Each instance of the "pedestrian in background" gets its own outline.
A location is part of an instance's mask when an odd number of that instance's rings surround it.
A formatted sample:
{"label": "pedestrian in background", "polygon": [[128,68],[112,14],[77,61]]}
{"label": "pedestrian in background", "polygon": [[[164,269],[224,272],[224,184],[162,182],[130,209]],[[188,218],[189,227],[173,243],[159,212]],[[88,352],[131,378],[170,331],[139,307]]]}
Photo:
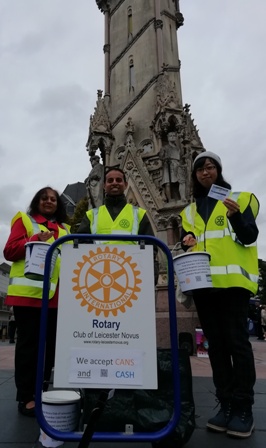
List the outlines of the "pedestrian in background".
{"label": "pedestrian in background", "polygon": [[220,410],[216,415],[208,420],[207,428],[217,432],[227,432],[228,435],[241,438],[249,437],[254,429],[252,406],[254,402],[254,386],[256,377],[253,353],[248,331],[247,324],[250,296],[256,294],[258,286],[258,259],[256,243],[258,235],[258,229],[255,221],[259,211],[259,203],[254,194],[247,192],[230,193],[229,197],[222,201],[208,196],[212,184],[231,190],[231,186],[224,179],[222,173],[222,163],[220,157],[209,150],[198,155],[194,160],[192,174],[194,202],[188,206],[181,212],[182,224],[182,232],[181,239],[184,251],[192,247],[192,251],[207,251],[210,255],[210,265],[213,288],[194,290],[193,295],[194,300],[203,331],[208,340],[209,346],[208,351],[212,369],[217,398],[220,403]]}
{"label": "pedestrian in background", "polygon": [[13,307],[11,307],[10,310],[11,314],[9,318],[8,330],[9,342],[10,343],[15,343],[15,342],[16,324]]}
{"label": "pedestrian in background", "polygon": [[261,325],[263,333],[264,339],[265,341],[266,337],[266,312],[265,305],[261,305]]}
{"label": "pedestrian in background", "polygon": [[261,314],[262,308],[260,304],[260,301],[256,301],[255,304],[255,333],[257,337],[257,340],[263,341],[264,339],[264,337],[262,325],[262,319]]}

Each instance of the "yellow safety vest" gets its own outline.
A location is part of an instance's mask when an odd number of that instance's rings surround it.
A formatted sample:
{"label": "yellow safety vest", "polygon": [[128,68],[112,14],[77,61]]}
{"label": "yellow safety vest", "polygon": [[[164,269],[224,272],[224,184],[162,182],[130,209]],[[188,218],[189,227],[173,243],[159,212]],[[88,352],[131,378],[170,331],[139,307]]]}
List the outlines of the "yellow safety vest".
{"label": "yellow safety vest", "polygon": [[[43,281],[36,281],[26,278],[24,274],[25,260],[19,260],[12,263],[9,280],[9,284],[7,294],[11,296],[29,297],[37,299],[42,299]],[[43,224],[39,224],[29,215],[22,212],[18,212],[11,221],[11,228],[17,220],[21,218],[29,238],[42,230],[47,232],[47,228]],[[55,293],[59,277],[60,267],[60,257],[57,257],[56,263],[50,283],[49,300],[53,297]],[[59,232],[57,237],[60,237],[70,233],[70,226],[63,223],[64,229],[58,227]],[[54,236],[46,242],[51,243],[55,241]]]}
{"label": "yellow safety vest", "polygon": [[[126,204],[114,221],[111,217],[106,206],[104,205],[87,211],[87,216],[90,222],[91,230],[91,234],[108,234],[131,235],[138,235],[139,225],[142,219],[146,212],[145,210],[139,207],[132,206],[131,204]],[[103,244],[137,244],[137,241],[101,241],[99,240],[94,243]]]}
{"label": "yellow safety vest", "polygon": [[[195,202],[186,207],[180,214],[182,221],[182,227],[187,232],[192,232],[195,236],[197,240],[197,245],[193,247],[192,251],[205,251],[211,254],[210,266],[213,286],[218,288],[241,287],[246,289],[256,294],[258,287],[258,279],[259,275],[258,266],[258,258],[256,242],[249,245],[242,244],[238,239],[226,215],[227,209],[221,201],[218,201],[206,225],[198,213]],[[246,192],[236,192],[229,196],[240,205],[240,213],[250,206],[255,219],[259,210],[259,202],[254,194]]]}

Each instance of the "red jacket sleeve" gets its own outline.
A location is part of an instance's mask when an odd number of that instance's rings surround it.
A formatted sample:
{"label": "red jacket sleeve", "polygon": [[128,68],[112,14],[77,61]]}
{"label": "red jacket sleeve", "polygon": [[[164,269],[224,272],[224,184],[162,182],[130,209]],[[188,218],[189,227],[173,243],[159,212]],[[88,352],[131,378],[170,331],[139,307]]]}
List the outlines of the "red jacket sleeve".
{"label": "red jacket sleeve", "polygon": [[32,241],[38,241],[38,235],[33,235],[30,239],[27,235],[27,232],[24,226],[21,218],[17,219],[12,227],[10,235],[3,251],[5,259],[12,262],[20,260],[25,258],[25,243]]}

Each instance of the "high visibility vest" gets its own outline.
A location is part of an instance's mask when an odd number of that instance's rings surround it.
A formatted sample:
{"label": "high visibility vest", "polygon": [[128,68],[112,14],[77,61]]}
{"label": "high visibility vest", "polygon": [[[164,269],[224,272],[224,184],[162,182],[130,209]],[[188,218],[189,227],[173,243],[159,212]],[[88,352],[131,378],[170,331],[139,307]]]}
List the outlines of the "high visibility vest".
{"label": "high visibility vest", "polygon": [[[19,260],[12,263],[9,280],[9,284],[7,294],[11,296],[29,297],[37,299],[42,299],[43,283],[42,281],[36,281],[26,278],[24,274],[25,260]],[[22,212],[18,212],[11,221],[11,228],[18,219],[21,218],[29,238],[40,231],[47,231],[47,228],[43,224],[39,224],[29,215]],[[53,297],[55,293],[59,277],[60,267],[60,258],[58,255],[50,283],[49,300]],[[66,224],[62,223],[63,229],[58,226],[58,237],[60,237],[70,233],[70,226]],[[52,243],[56,240],[53,236],[46,242]]]}
{"label": "high visibility vest", "polygon": [[[239,287],[244,288],[256,294],[258,287],[258,276],[259,278],[257,246],[256,242],[249,245],[242,244],[238,239],[226,215],[227,209],[221,201],[218,201],[206,224],[198,213],[195,202],[186,207],[180,214],[182,221],[182,227],[187,232],[192,232],[195,236],[197,241],[197,245],[193,247],[192,251],[205,251],[211,254],[210,265],[213,286],[219,288]],[[259,203],[256,197],[252,193],[244,192],[231,193],[230,197],[240,205],[240,213],[250,206],[255,219],[259,210]]]}
{"label": "high visibility vest", "polygon": [[[126,204],[114,221],[112,219],[105,205],[87,211],[87,216],[90,222],[91,230],[91,234],[108,234],[131,235],[138,235],[139,225],[142,219],[146,212],[145,210],[139,207],[132,206],[131,204]],[[137,241],[101,241],[99,240],[94,243],[103,244],[137,244]]]}

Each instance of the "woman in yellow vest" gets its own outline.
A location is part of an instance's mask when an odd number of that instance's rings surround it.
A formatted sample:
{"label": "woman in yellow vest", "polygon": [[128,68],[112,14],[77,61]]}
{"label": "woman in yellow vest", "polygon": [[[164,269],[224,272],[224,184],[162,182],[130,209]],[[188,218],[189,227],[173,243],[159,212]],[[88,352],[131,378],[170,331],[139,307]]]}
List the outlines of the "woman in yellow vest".
{"label": "woman in yellow vest", "polygon": [[[17,390],[18,409],[24,416],[35,417],[35,404],[34,400],[40,323],[42,290],[43,286],[42,281],[34,281],[24,277],[25,257],[25,243],[32,241],[52,242],[58,238],[69,233],[69,226],[65,223],[68,218],[62,201],[57,191],[49,187],[45,187],[38,191],[32,200],[27,213],[18,212],[11,221],[11,232],[4,249],[4,255],[7,260],[12,262],[10,277],[6,300],[6,304],[13,307],[15,319],[17,326],[17,339],[15,355],[15,379]],[[51,281],[49,297],[49,303],[44,380],[49,381],[54,360],[58,297],[58,286],[60,261],[58,257]]]}
{"label": "woman in yellow vest", "polygon": [[229,436],[245,438],[250,436],[254,428],[252,409],[254,401],[254,385],[256,380],[254,359],[247,325],[250,294],[256,294],[258,286],[258,260],[256,242],[258,235],[258,229],[255,221],[259,210],[258,200],[252,193],[246,192],[231,193],[223,200],[208,195],[213,184],[224,188],[221,193],[226,193],[226,189],[230,191],[231,187],[224,179],[222,173],[222,164],[219,156],[207,150],[198,155],[194,160],[192,174],[194,203],[190,204],[181,212],[182,224],[182,233],[181,238],[183,249],[192,248],[192,251],[205,251],[211,254],[210,264],[213,288],[194,289],[193,296],[203,331],[209,342],[209,353],[217,399],[221,403],[219,412],[207,421],[207,428],[217,432],[226,432]]}

